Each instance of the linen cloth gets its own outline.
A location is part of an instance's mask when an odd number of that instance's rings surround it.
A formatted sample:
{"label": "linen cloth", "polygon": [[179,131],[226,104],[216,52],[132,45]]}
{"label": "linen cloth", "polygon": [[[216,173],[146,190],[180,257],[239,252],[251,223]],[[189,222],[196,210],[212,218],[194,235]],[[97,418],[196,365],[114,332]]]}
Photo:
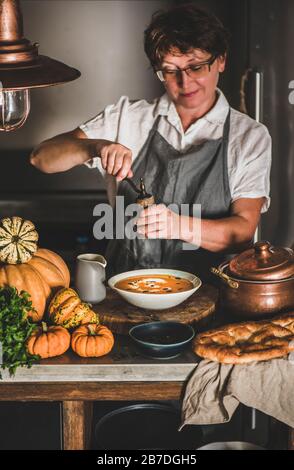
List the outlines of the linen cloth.
{"label": "linen cloth", "polygon": [[186,388],[182,406],[182,423],[180,429],[187,424],[211,424],[224,423],[229,421],[240,403],[256,409],[281,421],[294,428],[294,356],[292,352],[288,357],[239,365],[222,364],[203,359],[198,365],[189,380]]}

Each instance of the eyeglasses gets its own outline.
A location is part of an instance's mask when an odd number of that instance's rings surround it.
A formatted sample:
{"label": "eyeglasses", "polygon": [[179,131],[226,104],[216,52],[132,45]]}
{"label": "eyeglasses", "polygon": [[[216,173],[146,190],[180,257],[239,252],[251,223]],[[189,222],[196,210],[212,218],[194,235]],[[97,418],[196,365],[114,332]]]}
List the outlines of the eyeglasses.
{"label": "eyeglasses", "polygon": [[156,70],[156,74],[160,81],[172,82],[180,80],[182,76],[182,72],[186,72],[189,77],[193,79],[196,79],[204,77],[210,72],[211,66],[218,56],[214,56],[213,55],[210,59],[202,63],[194,64],[182,69],[181,68],[173,69],[169,68],[165,68],[161,70]]}

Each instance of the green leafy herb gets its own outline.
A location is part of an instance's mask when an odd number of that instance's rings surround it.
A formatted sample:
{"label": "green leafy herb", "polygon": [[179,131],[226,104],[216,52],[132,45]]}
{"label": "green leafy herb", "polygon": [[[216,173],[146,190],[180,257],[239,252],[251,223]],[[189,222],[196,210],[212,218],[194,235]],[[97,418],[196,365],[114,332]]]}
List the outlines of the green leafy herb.
{"label": "green leafy herb", "polygon": [[[32,303],[29,299],[30,295],[25,290],[19,293],[15,287],[2,287],[0,290],[0,346],[2,350],[1,367],[9,370],[10,375],[14,375],[17,367],[22,366],[31,367],[34,362],[39,359],[39,356],[29,354],[26,347],[26,341],[37,326],[38,325],[32,323],[31,319],[26,315],[33,310]],[[2,377],[0,372],[0,379]]]}

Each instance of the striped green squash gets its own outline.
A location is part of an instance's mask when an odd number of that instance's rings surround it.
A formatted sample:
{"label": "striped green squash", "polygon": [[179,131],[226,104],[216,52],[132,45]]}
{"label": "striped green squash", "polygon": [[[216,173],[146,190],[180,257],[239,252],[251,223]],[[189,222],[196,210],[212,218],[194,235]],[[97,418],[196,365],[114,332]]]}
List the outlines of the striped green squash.
{"label": "striped green squash", "polygon": [[37,250],[38,234],[33,223],[20,217],[15,216],[10,218],[3,218],[0,222],[0,261],[7,264],[19,264],[28,262]]}

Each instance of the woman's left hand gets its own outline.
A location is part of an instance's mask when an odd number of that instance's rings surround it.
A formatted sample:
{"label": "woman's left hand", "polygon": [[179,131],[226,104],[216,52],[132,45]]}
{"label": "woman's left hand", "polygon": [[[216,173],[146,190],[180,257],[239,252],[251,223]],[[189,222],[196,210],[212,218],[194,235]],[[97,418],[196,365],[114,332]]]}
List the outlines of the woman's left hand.
{"label": "woman's left hand", "polygon": [[141,211],[138,219],[136,224],[138,233],[142,235],[146,238],[181,239],[180,234],[180,222],[181,216],[169,209],[163,204],[155,204],[146,208]]}

